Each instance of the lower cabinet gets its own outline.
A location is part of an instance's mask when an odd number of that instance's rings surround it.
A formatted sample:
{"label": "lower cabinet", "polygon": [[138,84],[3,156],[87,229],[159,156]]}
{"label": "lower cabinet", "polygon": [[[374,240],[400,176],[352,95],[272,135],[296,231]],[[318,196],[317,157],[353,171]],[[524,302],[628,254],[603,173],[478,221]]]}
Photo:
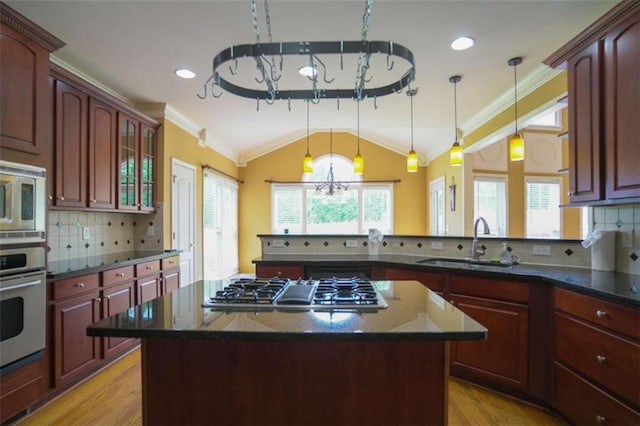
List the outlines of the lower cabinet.
{"label": "lower cabinet", "polygon": [[640,310],[615,304],[592,297],[562,289],[555,289],[555,369],[554,406],[564,417],[577,424],[618,424],[623,425],[640,424],[640,341],[639,337]]}
{"label": "lower cabinet", "polygon": [[260,278],[267,278],[278,277],[296,279],[304,276],[304,269],[303,265],[272,265],[256,264],[256,276]]}
{"label": "lower cabinet", "polygon": [[420,282],[431,290],[435,291],[442,295],[444,288],[443,274],[438,272],[433,272],[416,269],[386,267],[384,271],[384,279],[389,280],[415,280]]}
{"label": "lower cabinet", "polygon": [[483,341],[451,342],[450,369],[452,375],[505,391],[514,391],[522,395],[526,394],[528,390],[529,358],[529,284],[524,282],[476,277],[467,275],[449,275],[447,298],[450,302],[480,323],[488,329],[488,338]]}
{"label": "lower cabinet", "polygon": [[179,264],[175,263],[178,267],[169,267],[174,265],[164,262],[168,266],[167,271],[161,271],[161,260],[155,260],[134,265],[130,265],[90,274],[50,282],[50,297],[49,304],[52,314],[53,348],[52,352],[53,368],[53,387],[59,387],[76,382],[96,370],[107,362],[127,352],[138,344],[138,339],[113,337],[97,338],[86,336],[86,329],[90,324],[118,313],[179,287]]}
{"label": "lower cabinet", "polygon": [[180,267],[179,256],[172,256],[174,257],[165,258],[161,260],[161,268],[162,292],[163,294],[170,293],[176,290],[180,287]]}

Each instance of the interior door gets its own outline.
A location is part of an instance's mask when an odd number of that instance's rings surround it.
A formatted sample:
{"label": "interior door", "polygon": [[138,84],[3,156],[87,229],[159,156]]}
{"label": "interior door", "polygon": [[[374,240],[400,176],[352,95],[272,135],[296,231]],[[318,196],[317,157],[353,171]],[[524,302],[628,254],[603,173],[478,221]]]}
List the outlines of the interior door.
{"label": "interior door", "polygon": [[176,159],[172,157],[172,248],[181,251],[180,256],[180,263],[181,285],[186,285],[192,283],[196,278],[195,261],[196,257],[195,230],[195,184],[196,170],[194,166]]}

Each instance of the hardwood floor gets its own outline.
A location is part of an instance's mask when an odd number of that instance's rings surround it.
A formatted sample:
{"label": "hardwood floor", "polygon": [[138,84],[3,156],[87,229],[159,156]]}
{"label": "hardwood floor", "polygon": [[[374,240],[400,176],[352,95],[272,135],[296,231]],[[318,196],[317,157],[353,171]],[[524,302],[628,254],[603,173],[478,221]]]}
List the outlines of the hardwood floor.
{"label": "hardwood floor", "polygon": [[[142,425],[140,351],[136,350],[108,368],[20,420],[17,424],[22,426],[69,425],[79,426],[84,425]],[[510,425],[554,425],[563,426],[568,425],[561,418],[538,408],[508,398],[469,384],[452,379],[449,386],[449,425]]]}

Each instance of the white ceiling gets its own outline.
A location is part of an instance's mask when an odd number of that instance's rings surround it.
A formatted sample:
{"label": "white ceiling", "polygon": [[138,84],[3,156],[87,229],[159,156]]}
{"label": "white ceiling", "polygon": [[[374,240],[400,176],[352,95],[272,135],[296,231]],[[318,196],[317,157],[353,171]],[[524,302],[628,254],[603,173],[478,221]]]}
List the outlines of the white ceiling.
{"label": "white ceiling", "polygon": [[[303,101],[292,101],[290,112],[286,100],[270,105],[261,102],[258,111],[256,101],[225,93],[219,98],[198,99],[211,72],[212,60],[217,53],[233,45],[255,43],[250,0],[166,1],[121,1],[85,0],[81,1],[5,1],[12,7],[68,44],[53,56],[136,103],[165,103],[192,123],[194,129],[206,128],[208,142],[221,152],[240,163],[306,135],[306,107]],[[417,79],[411,86],[420,90],[414,100],[414,147],[424,160],[430,160],[448,149],[453,141],[453,86],[449,81],[450,76],[460,74],[463,80],[458,84],[458,123],[464,132],[471,131],[484,109],[498,99],[513,99],[513,68],[506,64],[511,57],[520,56],[525,60],[517,69],[520,83],[551,75],[540,62],[615,5],[616,1],[584,0],[434,1],[374,0],[368,38],[402,44],[414,53]],[[269,0],[273,41],[304,41],[357,40],[361,38],[364,0]],[[370,99],[360,105],[360,135],[399,152],[407,152],[411,143],[409,98],[402,93],[377,98],[377,110]],[[338,111],[336,100],[324,100],[310,108],[310,132],[332,128],[356,132],[356,102],[343,100]],[[458,35],[472,35],[477,45],[467,51],[453,51],[448,45]],[[268,42],[263,0],[258,0],[261,41]],[[240,76],[251,79],[258,76],[254,63],[242,62],[239,68]],[[198,74],[192,81],[175,77],[174,70],[186,66]],[[384,81],[386,71],[373,65],[370,71],[376,85]],[[347,77],[347,88],[352,88],[356,75]],[[329,78],[340,73],[335,67],[330,67]],[[295,74],[298,68],[288,67],[283,72]],[[387,59],[384,55],[378,63],[384,68]]]}

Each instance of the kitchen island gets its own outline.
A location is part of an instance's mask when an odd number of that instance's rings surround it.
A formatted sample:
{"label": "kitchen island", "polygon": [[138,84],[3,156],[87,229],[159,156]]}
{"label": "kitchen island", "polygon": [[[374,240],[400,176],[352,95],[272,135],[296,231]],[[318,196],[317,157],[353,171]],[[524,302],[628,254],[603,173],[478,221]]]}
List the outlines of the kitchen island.
{"label": "kitchen island", "polygon": [[147,424],[447,424],[448,340],[485,340],[487,329],[417,281],[375,281],[374,285],[389,306],[383,309],[348,311],[283,310],[272,307],[254,309],[201,307],[203,303],[229,283],[223,281],[200,281],[94,324],[88,328],[88,336],[141,337],[142,354],[143,422]]}

